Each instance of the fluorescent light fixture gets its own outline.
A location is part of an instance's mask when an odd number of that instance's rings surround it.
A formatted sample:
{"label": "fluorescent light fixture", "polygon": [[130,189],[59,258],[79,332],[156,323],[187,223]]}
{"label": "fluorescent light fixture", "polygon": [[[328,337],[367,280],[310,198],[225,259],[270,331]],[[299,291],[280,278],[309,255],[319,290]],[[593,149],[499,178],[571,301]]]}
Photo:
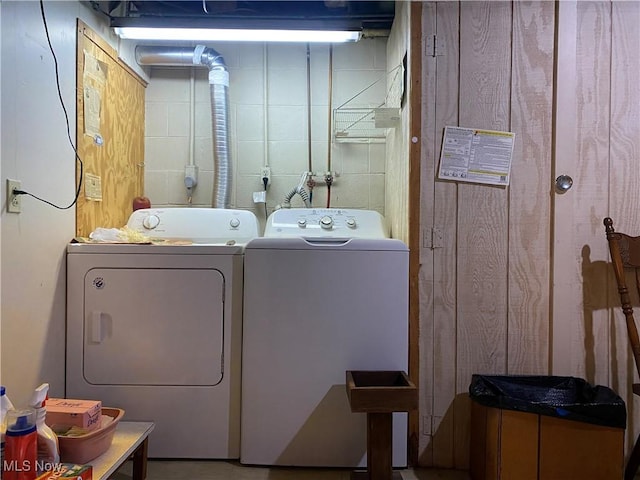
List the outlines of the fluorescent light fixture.
{"label": "fluorescent light fixture", "polygon": [[123,39],[146,40],[168,40],[215,41],[232,41],[241,42],[245,41],[264,42],[297,42],[332,43],[355,42],[359,40],[361,35],[361,31],[315,30],[244,29],[186,28],[158,27],[142,27],[124,26],[114,28],[115,33]]}

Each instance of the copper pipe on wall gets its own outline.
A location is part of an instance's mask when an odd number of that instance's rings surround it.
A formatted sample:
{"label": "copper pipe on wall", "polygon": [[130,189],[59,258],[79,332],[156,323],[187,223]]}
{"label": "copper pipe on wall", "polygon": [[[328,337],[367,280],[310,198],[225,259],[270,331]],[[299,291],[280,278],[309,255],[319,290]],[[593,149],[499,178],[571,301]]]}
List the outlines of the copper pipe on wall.
{"label": "copper pipe on wall", "polygon": [[327,186],[327,196],[326,207],[330,209],[331,201],[331,188],[333,181],[333,175],[331,170],[332,166],[331,160],[332,158],[332,144],[331,140],[332,136],[332,73],[333,45],[329,45],[329,49],[328,72],[329,76],[328,81],[328,134],[327,157],[327,171],[324,176],[325,183]]}
{"label": "copper pipe on wall", "polygon": [[329,45],[328,75],[328,149],[327,168],[327,172],[331,172],[332,144],[331,140],[332,136],[332,65],[333,49],[333,45]]}
{"label": "copper pipe on wall", "polygon": [[307,79],[307,111],[308,149],[308,172],[312,172],[312,154],[311,131],[311,79],[310,56],[310,46],[308,42],[306,45],[306,57]]}

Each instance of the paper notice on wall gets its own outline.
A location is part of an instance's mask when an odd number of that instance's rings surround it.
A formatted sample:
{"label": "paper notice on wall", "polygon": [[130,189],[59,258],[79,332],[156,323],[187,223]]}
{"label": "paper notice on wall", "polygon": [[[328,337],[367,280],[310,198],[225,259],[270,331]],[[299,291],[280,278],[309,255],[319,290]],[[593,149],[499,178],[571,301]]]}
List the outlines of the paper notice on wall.
{"label": "paper notice on wall", "polygon": [[83,87],[84,105],[84,134],[96,138],[102,138],[100,134],[101,106],[102,95],[105,90],[108,74],[108,69],[107,65],[99,60],[88,52],[84,51]]}
{"label": "paper notice on wall", "polygon": [[108,67],[105,63],[100,61],[95,57],[88,52],[84,50],[84,63],[83,80],[86,82],[87,79],[91,79],[100,84],[105,84],[107,80],[108,72]]}
{"label": "paper notice on wall", "polygon": [[84,85],[84,134],[93,137],[100,136],[100,124],[101,102],[101,95],[99,90],[89,85]]}
{"label": "paper notice on wall", "polygon": [[86,172],[84,180],[85,199],[93,201],[102,201],[101,178],[100,176],[94,175]]}
{"label": "paper notice on wall", "polygon": [[485,130],[446,126],[445,130],[441,153],[438,179],[497,185],[509,185],[515,134],[511,132]]}

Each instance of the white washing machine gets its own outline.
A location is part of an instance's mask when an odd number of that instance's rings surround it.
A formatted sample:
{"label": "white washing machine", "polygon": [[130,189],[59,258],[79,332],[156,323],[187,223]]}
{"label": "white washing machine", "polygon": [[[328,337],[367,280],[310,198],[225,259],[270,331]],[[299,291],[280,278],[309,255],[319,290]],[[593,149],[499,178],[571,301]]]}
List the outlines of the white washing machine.
{"label": "white washing machine", "polygon": [[[264,237],[249,241],[245,251],[245,294],[243,320],[243,348],[241,446],[240,462],[244,464],[329,467],[366,467],[366,446],[367,436],[366,413],[351,413],[345,386],[346,370],[408,370],[408,249],[402,241],[390,238],[383,219],[377,212],[345,209],[283,209],[275,212],[268,219]],[[393,466],[407,466],[407,413],[393,413]]]}
{"label": "white washing machine", "polygon": [[154,421],[156,425],[150,437],[148,455],[157,458],[185,458],[222,459],[239,458],[243,260],[245,243],[258,235],[258,221],[250,211],[197,208],[138,209],[129,219],[128,227],[158,239],[171,239],[157,244],[120,244],[70,243],[67,249],[67,320],[66,397],[101,400],[104,406],[124,408],[126,421]]}

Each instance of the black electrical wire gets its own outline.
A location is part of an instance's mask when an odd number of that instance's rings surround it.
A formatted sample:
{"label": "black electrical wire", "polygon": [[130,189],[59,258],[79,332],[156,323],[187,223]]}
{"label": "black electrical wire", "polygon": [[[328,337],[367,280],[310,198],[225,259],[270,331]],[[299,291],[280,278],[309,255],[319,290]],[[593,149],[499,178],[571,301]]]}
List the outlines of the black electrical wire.
{"label": "black electrical wire", "polygon": [[268,177],[263,177],[263,182],[265,194],[264,210],[265,212],[265,220],[269,219],[268,218],[268,212],[266,200],[266,195],[268,183],[269,180]]}
{"label": "black electrical wire", "polygon": [[83,163],[72,140],[70,130],[70,124],[67,110],[62,96],[60,84],[58,63],[56,55],[51,42],[46,19],[43,0],[39,0],[43,24],[49,48],[51,52],[54,61],[56,82],[58,97],[64,113],[66,124],[67,137],[70,145],[74,152],[77,161],[79,165],[79,179],[77,188],[74,199],[68,206],[64,207],[59,206],[47,200],[41,198],[27,191],[17,189],[13,191],[14,195],[27,195],[58,209],[63,210],[67,210],[76,204],[81,190],[83,175]]}

